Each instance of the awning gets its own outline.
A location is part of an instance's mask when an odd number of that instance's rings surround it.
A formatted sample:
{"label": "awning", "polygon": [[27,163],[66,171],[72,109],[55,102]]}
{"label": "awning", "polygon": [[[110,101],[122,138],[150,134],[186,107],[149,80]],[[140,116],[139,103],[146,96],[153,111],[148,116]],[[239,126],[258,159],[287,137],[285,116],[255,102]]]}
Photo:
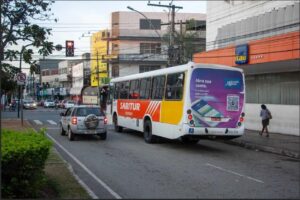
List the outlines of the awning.
{"label": "awning", "polygon": [[81,95],[81,93],[82,87],[72,87],[70,90],[70,95]]}

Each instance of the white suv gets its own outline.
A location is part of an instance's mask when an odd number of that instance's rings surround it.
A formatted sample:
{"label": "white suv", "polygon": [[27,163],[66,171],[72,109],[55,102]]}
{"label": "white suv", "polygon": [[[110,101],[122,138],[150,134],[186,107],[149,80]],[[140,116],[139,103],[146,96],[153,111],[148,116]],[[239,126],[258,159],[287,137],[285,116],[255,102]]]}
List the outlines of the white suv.
{"label": "white suv", "polygon": [[52,100],[46,100],[44,103],[44,107],[46,108],[50,108],[50,107],[54,108],[55,106],[55,102]]}
{"label": "white suv", "polygon": [[65,135],[67,133],[68,137],[70,141],[74,140],[74,136],[79,134],[84,135],[98,135],[102,140],[106,140],[107,134],[107,119],[105,115],[101,110],[99,106],[82,105],[78,105],[67,109],[66,111],[61,113],[60,128],[61,135]]}

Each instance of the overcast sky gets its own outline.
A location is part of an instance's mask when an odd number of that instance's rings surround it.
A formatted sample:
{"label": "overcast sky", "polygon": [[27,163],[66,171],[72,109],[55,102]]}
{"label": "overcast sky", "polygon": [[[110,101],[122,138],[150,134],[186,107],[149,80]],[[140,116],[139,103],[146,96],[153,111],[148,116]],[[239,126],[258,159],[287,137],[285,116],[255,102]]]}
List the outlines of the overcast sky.
{"label": "overcast sky", "polygon": [[[64,45],[66,40],[74,40],[76,49],[78,49],[77,54],[87,52],[89,52],[90,42],[88,31],[92,33],[103,29],[110,28],[110,17],[112,12],[119,11],[129,11],[126,6],[129,6],[141,12],[161,12],[168,11],[167,8],[151,6],[147,6],[148,1],[78,1],[58,1],[56,0],[52,7],[52,9],[55,18],[59,18],[57,23],[44,23],[42,25],[53,28],[51,40],[56,44]],[[174,5],[183,7],[184,8],[177,11],[183,13],[206,13],[206,1],[173,1]],[[158,4],[159,2],[163,5],[167,5],[172,1],[150,1],[151,3]],[[55,52],[54,55],[64,55],[64,52]]]}

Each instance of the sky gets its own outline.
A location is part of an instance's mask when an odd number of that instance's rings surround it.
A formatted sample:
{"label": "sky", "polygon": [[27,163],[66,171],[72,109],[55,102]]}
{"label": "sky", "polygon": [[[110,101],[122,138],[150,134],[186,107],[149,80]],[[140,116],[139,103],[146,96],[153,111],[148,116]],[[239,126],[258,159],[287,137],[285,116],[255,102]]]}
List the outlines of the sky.
{"label": "sky", "polygon": [[[112,12],[119,11],[129,11],[126,6],[129,6],[141,12],[163,12],[168,11],[167,8],[151,6],[147,6],[148,1],[104,1],[100,0],[96,1],[90,1],[78,0],[76,1],[56,0],[52,7],[53,16],[58,19],[58,23],[52,22],[44,22],[38,25],[41,25],[52,28],[52,33],[51,40],[56,44],[60,44],[64,46],[66,40],[74,40],[76,50],[74,54],[79,54],[89,52],[90,44],[90,40],[89,36],[93,33],[100,30],[110,28],[110,17]],[[206,13],[206,1],[173,1],[174,5],[183,7],[184,8],[177,11],[183,13]],[[160,2],[163,5],[167,5],[172,1],[150,1],[150,3],[157,4]],[[64,57],[64,51],[60,52],[54,52],[54,55],[49,57]]]}

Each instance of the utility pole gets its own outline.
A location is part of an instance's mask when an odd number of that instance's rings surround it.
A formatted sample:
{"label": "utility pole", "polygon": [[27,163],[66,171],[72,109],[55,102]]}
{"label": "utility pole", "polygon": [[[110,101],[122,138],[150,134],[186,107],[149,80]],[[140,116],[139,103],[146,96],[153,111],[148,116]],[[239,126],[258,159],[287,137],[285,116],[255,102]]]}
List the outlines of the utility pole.
{"label": "utility pole", "polygon": [[174,48],[175,42],[175,9],[181,9],[184,7],[172,5],[168,5],[154,4],[149,3],[146,5],[150,6],[154,6],[170,8],[172,9],[171,18],[171,32],[170,37],[171,35],[170,41],[170,45],[168,49],[168,58],[169,58],[168,62],[169,66],[173,66],[175,63],[175,58],[178,56],[173,56],[177,54],[176,53]]}
{"label": "utility pole", "polygon": [[99,64],[98,51],[97,52],[97,58],[96,56],[97,60],[96,58],[97,62],[97,71],[96,69],[97,73],[97,79],[98,93],[97,97],[99,106],[100,104],[100,84],[99,69]]}

